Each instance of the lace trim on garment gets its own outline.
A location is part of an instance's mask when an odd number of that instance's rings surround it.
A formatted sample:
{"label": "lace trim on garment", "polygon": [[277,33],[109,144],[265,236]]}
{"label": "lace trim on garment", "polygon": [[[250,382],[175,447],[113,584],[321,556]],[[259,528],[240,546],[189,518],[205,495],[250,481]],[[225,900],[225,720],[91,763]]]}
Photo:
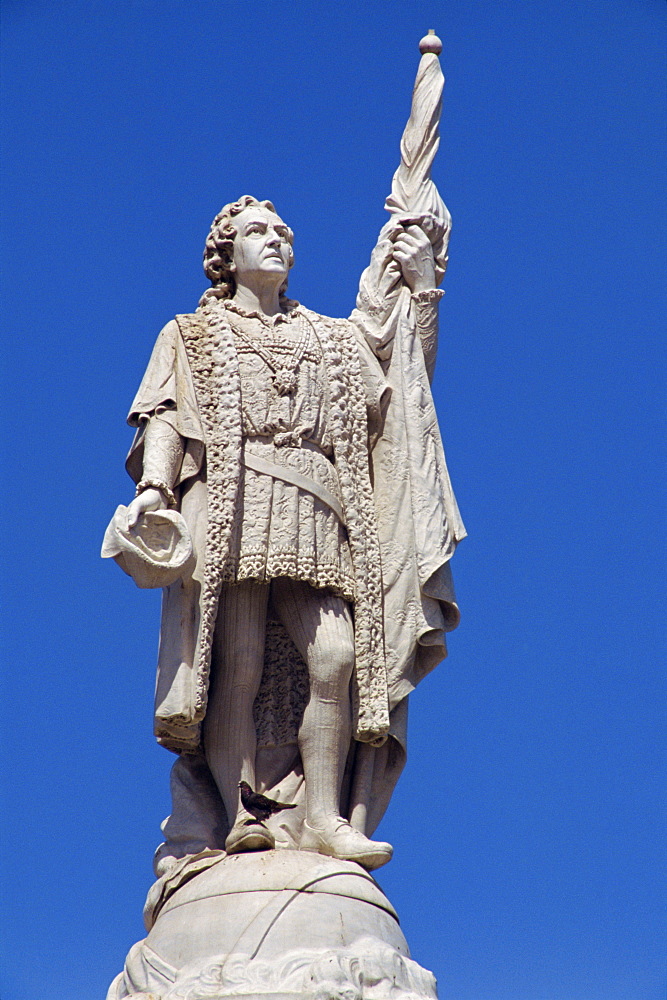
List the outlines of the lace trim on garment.
{"label": "lace trim on garment", "polygon": [[419,292],[412,292],[411,297],[412,301],[419,304],[424,303],[433,303],[438,304],[445,293],[442,289],[435,288],[431,289],[426,289]]}
{"label": "lace trim on garment", "polygon": [[328,589],[350,602],[354,602],[355,580],[344,572],[339,564],[333,561],[329,563],[321,559],[316,560],[293,552],[272,552],[268,558],[265,549],[254,552],[250,549],[231,561],[226,570],[228,578],[225,582],[237,582],[250,579],[265,582],[281,577],[285,577],[306,582],[316,589]]}
{"label": "lace trim on garment", "polygon": [[222,310],[218,309],[208,300],[198,313],[176,317],[183,337],[193,378],[195,393],[206,440],[208,527],[206,541],[204,581],[201,598],[201,621],[199,641],[199,665],[197,673],[194,721],[200,722],[206,710],[212,641],[217,615],[220,592],[230,557],[230,547],[240,481],[242,437],[241,384],[233,334]]}
{"label": "lace trim on garment", "polygon": [[248,319],[257,319],[265,326],[269,328],[273,327],[275,323],[289,321],[300,304],[295,300],[287,300],[283,303],[286,305],[286,311],[269,318],[258,310],[248,310],[239,305],[231,299],[224,299],[220,300],[226,309]]}
{"label": "lace trim on garment", "polygon": [[373,494],[369,469],[367,416],[365,392],[361,373],[359,351],[351,323],[346,320],[328,320],[317,317],[321,332],[316,330],[322,348],[329,380],[332,435],[355,579],[355,668],[353,694],[355,736],[359,741],[382,744],[389,730],[389,710],[383,623],[383,598],[380,551]]}

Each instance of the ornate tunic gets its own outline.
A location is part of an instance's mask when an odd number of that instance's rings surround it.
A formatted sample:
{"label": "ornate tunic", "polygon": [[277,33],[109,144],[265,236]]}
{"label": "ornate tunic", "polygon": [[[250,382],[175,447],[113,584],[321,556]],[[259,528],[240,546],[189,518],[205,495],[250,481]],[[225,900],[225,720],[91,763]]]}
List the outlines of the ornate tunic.
{"label": "ornate tunic", "polygon": [[[228,301],[224,302],[235,337],[241,383],[244,448],[246,457],[250,454],[288,470],[294,470],[320,486],[342,504],[328,419],[329,393],[322,351],[315,328],[298,307],[271,319],[243,311]],[[328,587],[347,600],[354,601],[354,577],[345,527],[333,509],[307,489],[244,465],[243,473],[241,514],[233,530],[229,580],[253,579],[264,582],[280,576],[303,580],[316,587]],[[276,390],[271,361],[295,371],[294,392],[281,394]]]}

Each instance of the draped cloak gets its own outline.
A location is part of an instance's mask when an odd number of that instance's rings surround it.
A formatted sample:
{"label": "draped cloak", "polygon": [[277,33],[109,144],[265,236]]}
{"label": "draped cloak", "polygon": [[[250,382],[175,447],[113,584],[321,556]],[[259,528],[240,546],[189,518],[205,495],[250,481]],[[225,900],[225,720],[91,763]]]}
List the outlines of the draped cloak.
{"label": "draped cloak", "polygon": [[[447,471],[420,335],[418,299],[403,288],[387,314],[378,316],[361,295],[350,320],[335,320],[307,311],[327,355],[327,347],[355,344],[368,417],[362,446],[372,492],[372,533],[377,542],[378,567],[365,565],[363,551],[358,561],[359,586],[355,602],[355,628],[362,617],[360,605],[374,587],[367,574],[380,569],[380,602],[371,600],[370,618],[380,616],[381,644],[367,643],[362,677],[357,663],[355,707],[356,731],[346,770],[342,810],[358,828],[370,835],[383,815],[406,757],[407,695],[446,654],[445,633],[458,625],[459,616],[448,562],[458,542],[465,535]],[[181,855],[224,842],[224,819],[220,819],[221,806],[200,751],[200,727],[205,713],[211,638],[215,624],[215,608],[210,608],[211,568],[210,507],[219,502],[211,476],[203,395],[207,378],[209,397],[216,396],[215,373],[209,361],[198,362],[193,353],[193,331],[203,329],[197,314],[170,322],[160,336],[128,419],[138,429],[126,466],[136,482],[142,475],[143,435],[147,419],[156,413],[171,423],[185,441],[184,461],[176,484],[179,507],[191,531],[197,564],[192,576],[164,589],[156,693],[155,730],[159,743],[182,755],[172,774],[174,810],[164,829],[170,841],[181,841]],[[287,748],[258,740],[257,783],[268,792],[278,787],[294,801],[303,801],[303,780],[294,739]],[[285,844],[298,843],[299,808],[274,831]],[[238,364],[231,349],[222,378],[233,397],[238,380]],[[296,651],[282,649],[283,666],[295,671]],[[229,458],[242,442],[223,432]],[[381,240],[375,252],[379,264],[392,251]],[[238,453],[231,480],[241,472]],[[354,507],[353,491],[347,501]]]}

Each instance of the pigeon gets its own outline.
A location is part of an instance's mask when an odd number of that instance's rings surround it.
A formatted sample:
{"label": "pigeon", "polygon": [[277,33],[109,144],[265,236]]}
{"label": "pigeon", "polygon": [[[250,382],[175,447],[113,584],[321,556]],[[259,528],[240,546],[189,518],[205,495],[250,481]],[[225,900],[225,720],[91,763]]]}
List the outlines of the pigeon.
{"label": "pigeon", "polygon": [[256,821],[262,824],[273,814],[283,810],[296,808],[296,804],[287,804],[276,801],[254,791],[246,781],[240,781],[239,786],[241,793],[241,799],[243,806],[248,812],[254,816]]}

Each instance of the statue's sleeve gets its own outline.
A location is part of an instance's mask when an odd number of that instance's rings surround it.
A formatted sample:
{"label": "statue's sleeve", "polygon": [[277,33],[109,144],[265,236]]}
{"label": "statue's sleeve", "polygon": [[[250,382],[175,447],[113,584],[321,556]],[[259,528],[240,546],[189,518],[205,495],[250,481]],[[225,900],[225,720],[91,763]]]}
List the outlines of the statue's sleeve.
{"label": "statue's sleeve", "polygon": [[410,309],[413,315],[416,330],[419,335],[424,356],[424,360],[429,382],[432,382],[437,354],[439,325],[438,316],[438,306],[444,292],[438,288],[411,294]]}
{"label": "statue's sleeve", "polygon": [[[126,462],[127,471],[136,482],[147,476],[159,479],[161,469],[167,475],[174,458],[175,441],[164,425],[159,433],[155,426],[156,422],[166,425],[182,439],[183,458],[172,485],[177,485],[197,474],[202,465],[204,457],[204,437],[189,366],[177,322],[172,321],[163,328],[158,337],[147,368],[126,420],[137,431]],[[150,421],[154,429],[146,436]],[[147,443],[151,449],[146,452]]]}
{"label": "statue's sleeve", "polygon": [[420,335],[428,377],[432,379],[436,359],[438,336],[438,305],[444,291],[436,289],[411,294],[393,257],[393,242],[390,238],[392,223],[388,223],[384,228],[372,253],[369,266],[362,275],[356,306],[350,317],[377,358],[387,365],[391,359],[399,323],[403,323]]}
{"label": "statue's sleeve", "polygon": [[400,268],[393,258],[393,248],[391,222],[385,225],[372,252],[369,265],[364,271],[361,277],[355,308],[350,317],[377,358],[383,363],[390,360],[400,314],[403,286]]}

